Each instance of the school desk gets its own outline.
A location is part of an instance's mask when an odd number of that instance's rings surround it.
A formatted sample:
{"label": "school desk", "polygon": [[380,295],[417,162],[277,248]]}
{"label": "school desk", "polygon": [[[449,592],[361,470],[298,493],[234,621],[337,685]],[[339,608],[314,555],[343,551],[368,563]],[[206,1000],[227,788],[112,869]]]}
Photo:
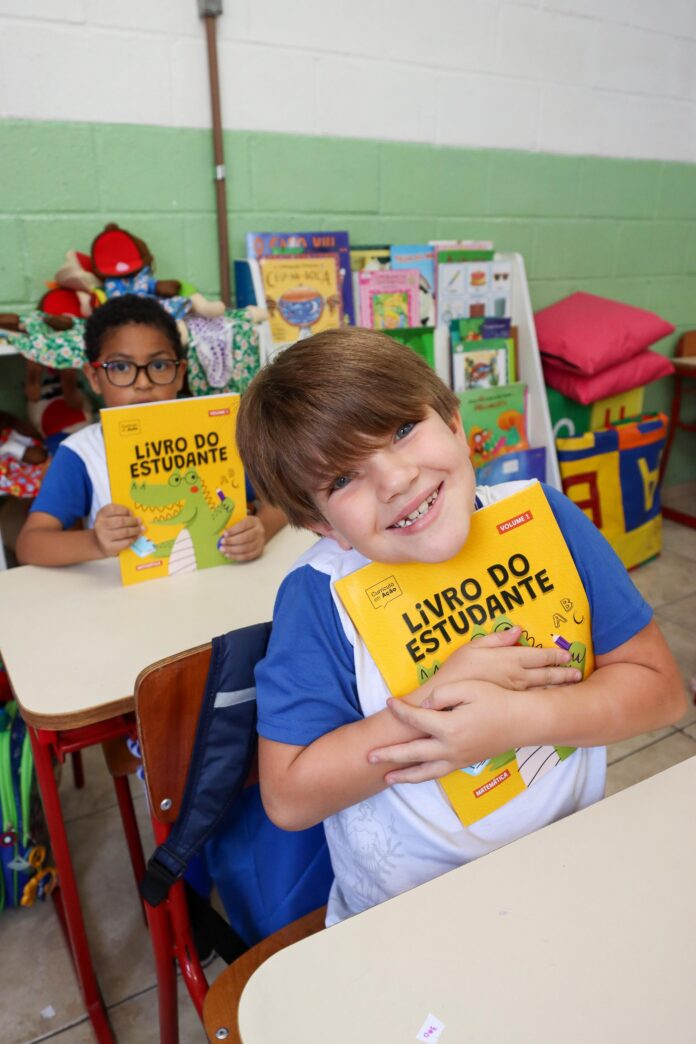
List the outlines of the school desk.
{"label": "school desk", "polygon": [[[360,915],[295,944],[271,957],[249,980],[240,999],[239,1024],[243,1044],[356,1044],[402,1044],[419,1041],[443,1044],[613,1044],[617,1042],[691,1044],[696,1038],[696,994],[692,985],[696,960],[696,758],[692,758],[566,819]],[[228,1014],[215,1005],[216,1025],[224,1026]],[[370,854],[379,861],[378,845]]]}
{"label": "school desk", "polygon": [[[254,562],[218,567],[170,579],[161,579],[127,587],[121,586],[117,561],[113,559],[62,568],[21,567],[0,572],[0,651],[32,740],[36,769],[60,883],[58,907],[87,1009],[99,1042],[114,1041],[92,964],[52,764],[54,756],[62,761],[66,754],[133,732],[133,688],[138,673],[153,661],[208,641],[214,635],[271,618],[276,590],[288,567],[315,539],[312,533],[285,528],[270,541],[261,557]],[[129,818],[136,837],[127,836],[132,854],[140,846],[131,806],[125,809],[121,801],[131,802],[125,779],[117,792],[126,830]]]}

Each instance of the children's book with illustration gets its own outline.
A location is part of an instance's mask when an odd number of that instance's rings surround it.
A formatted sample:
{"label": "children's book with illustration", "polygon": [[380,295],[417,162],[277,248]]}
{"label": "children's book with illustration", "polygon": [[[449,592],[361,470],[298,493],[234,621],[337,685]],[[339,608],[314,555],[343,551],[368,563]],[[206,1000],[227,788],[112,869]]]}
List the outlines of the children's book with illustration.
{"label": "children's book with illustration", "polygon": [[258,260],[263,257],[312,255],[321,254],[334,254],[338,257],[340,291],[342,299],[344,323],[355,324],[355,316],[351,270],[349,235],[347,231],[317,231],[299,232],[249,232],[246,236],[247,257]]}
{"label": "children's book with illustration", "polygon": [[338,262],[336,254],[262,257],[259,263],[266,307],[268,311],[271,336],[274,346],[285,345],[328,329],[342,326],[342,303]]}
{"label": "children's book with illustration", "polygon": [[[371,564],[336,582],[336,590],[394,697],[403,697],[438,671],[450,654],[477,636],[521,625],[520,644],[544,648],[556,644],[571,651],[570,665],[589,675],[594,667],[588,596],[540,483],[534,484],[473,514],[467,544],[457,556],[444,563]],[[543,746],[496,752],[489,759],[451,773],[439,782],[461,821],[468,826],[499,808],[539,780],[573,752],[573,748]]]}
{"label": "children's book with illustration", "polygon": [[122,582],[130,584],[229,563],[217,547],[222,533],[247,515],[243,466],[236,447],[236,422],[240,397],[233,393],[103,409],[101,413],[112,503],[124,505],[143,521],[145,531],[132,546],[119,554]]}
{"label": "children's book with illustration", "polygon": [[485,485],[494,485],[505,482],[529,479],[537,479],[542,482],[546,480],[546,446],[538,446],[531,448],[509,452],[490,460],[476,469],[476,479],[478,484]]}
{"label": "children's book with illustration", "polygon": [[508,362],[509,352],[505,342],[491,341],[488,347],[484,341],[465,346],[464,350],[453,353],[452,366],[454,390],[458,392],[474,388],[498,387],[509,382]]}
{"label": "children's book with illustration", "polygon": [[529,448],[527,432],[527,385],[521,381],[499,387],[477,388],[458,393],[462,422],[471,453],[472,464],[476,468],[494,458],[506,453]]}
{"label": "children's book with illustration", "polygon": [[358,277],[360,322],[362,326],[375,329],[395,329],[418,326],[420,321],[419,286],[419,272],[414,269],[406,269],[399,271],[359,271]]}
{"label": "children's book with illustration", "polygon": [[433,326],[435,322],[435,272],[434,249],[431,244],[412,244],[408,245],[391,245],[391,270],[415,269],[419,272],[420,282],[419,292],[420,308],[420,323],[425,326]]}

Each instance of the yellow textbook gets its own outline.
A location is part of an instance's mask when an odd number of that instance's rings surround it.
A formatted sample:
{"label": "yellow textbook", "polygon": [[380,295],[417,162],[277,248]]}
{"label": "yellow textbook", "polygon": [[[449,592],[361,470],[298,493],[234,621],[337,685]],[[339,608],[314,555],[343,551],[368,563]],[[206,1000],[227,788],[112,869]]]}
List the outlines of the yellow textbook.
{"label": "yellow textbook", "polygon": [[236,421],[240,397],[234,393],[104,409],[101,413],[112,502],[127,506],[144,522],[146,532],[118,556],[124,585],[228,563],[217,547],[222,532],[246,516],[247,508],[243,467],[236,446]]}
{"label": "yellow textbook", "polygon": [[[467,545],[456,557],[444,563],[370,564],[336,582],[336,590],[393,695],[400,698],[415,689],[440,668],[449,655],[473,638],[517,624],[523,628],[520,644],[546,648],[555,643],[571,651],[571,666],[581,669],[585,678],[594,669],[589,602],[582,582],[540,483],[535,483],[508,497],[473,513]],[[532,747],[508,751],[449,774],[439,781],[460,820],[467,826],[489,814],[536,782],[574,751],[568,747]]]}
{"label": "yellow textbook", "polygon": [[259,262],[266,306],[269,312],[269,323],[273,345],[282,345],[342,325],[342,301],[340,289],[340,274],[337,254],[327,254],[263,257]]}

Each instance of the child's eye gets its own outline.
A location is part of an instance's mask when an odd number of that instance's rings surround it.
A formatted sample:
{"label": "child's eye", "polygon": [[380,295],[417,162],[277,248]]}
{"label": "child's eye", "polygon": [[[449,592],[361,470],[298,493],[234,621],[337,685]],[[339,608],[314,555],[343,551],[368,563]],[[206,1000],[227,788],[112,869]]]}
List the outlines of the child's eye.
{"label": "child's eye", "polygon": [[395,439],[398,440],[402,439],[408,435],[412,431],[415,426],[415,422],[408,422],[399,427],[395,435]]}
{"label": "child's eye", "polygon": [[108,363],[108,368],[113,372],[119,374],[131,373],[132,364],[130,362],[123,360],[115,360]]}
{"label": "child's eye", "polygon": [[350,475],[341,475],[336,478],[331,484],[329,491],[331,493],[343,489],[350,483],[351,479]]}

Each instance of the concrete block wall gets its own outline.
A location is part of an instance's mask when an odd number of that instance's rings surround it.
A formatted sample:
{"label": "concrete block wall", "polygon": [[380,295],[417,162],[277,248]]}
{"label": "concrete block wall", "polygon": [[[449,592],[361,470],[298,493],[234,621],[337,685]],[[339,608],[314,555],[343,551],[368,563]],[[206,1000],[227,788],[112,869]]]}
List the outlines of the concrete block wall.
{"label": "concrete block wall", "polygon": [[[413,241],[439,236],[482,236],[524,254],[535,308],[582,288],[656,310],[683,330],[696,324],[696,4],[677,0],[433,0],[425,6],[413,0],[224,0],[225,13],[217,22],[232,252],[240,254],[246,230],[347,227],[354,242]],[[160,276],[185,278],[213,297],[219,292],[205,39],[195,0],[0,0],[0,311],[32,308],[70,247],[86,249],[105,222],[114,219],[149,241]],[[21,409],[21,364],[1,360],[0,405]],[[651,386],[648,405],[665,407],[669,399],[670,381]],[[678,481],[688,464],[677,457],[670,471]],[[657,347],[673,352],[676,336]]]}

